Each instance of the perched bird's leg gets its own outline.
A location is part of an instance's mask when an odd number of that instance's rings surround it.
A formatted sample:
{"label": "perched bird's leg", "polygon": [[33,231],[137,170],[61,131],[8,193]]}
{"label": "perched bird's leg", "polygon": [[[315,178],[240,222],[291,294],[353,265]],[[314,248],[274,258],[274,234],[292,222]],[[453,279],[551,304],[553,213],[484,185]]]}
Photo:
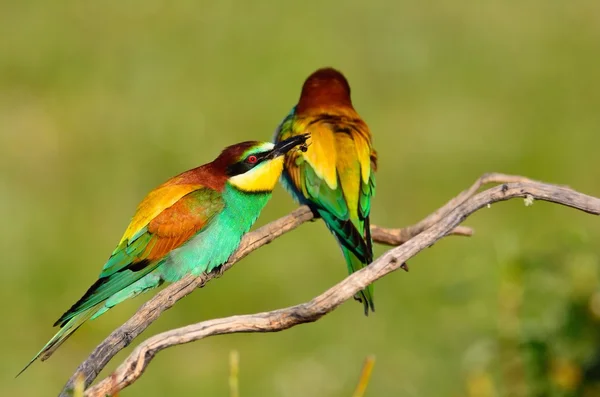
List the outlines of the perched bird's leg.
{"label": "perched bird's leg", "polygon": [[213,273],[215,274],[217,278],[222,276],[226,270],[224,266],[223,265],[219,265],[219,266],[214,269],[213,268]]}
{"label": "perched bird's leg", "polygon": [[309,221],[311,222],[315,222],[322,218],[322,217],[318,211],[312,206],[309,205],[309,207],[311,210],[313,214],[313,218]]}

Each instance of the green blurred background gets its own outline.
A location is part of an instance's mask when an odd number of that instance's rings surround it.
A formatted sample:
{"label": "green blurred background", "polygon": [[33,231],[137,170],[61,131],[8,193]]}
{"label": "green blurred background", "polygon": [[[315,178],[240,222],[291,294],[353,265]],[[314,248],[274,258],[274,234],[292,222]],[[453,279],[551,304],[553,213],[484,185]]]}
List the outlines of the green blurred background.
{"label": "green blurred background", "polygon": [[[379,155],[378,188],[372,209],[373,223],[397,228],[416,222],[474,181],[482,173],[492,171],[522,174],[532,178],[569,185],[586,193],[600,195],[600,5],[596,0],[567,2],[542,0],[507,2],[306,1],[302,2],[125,0],[104,2],[0,0],[0,204],[2,264],[0,351],[1,396],[55,396],[80,361],[107,335],[130,316],[149,295],[124,304],[81,328],[47,363],[36,364],[16,381],[13,376],[53,334],[52,322],[88,288],[119,239],[137,203],[152,188],[177,173],[212,160],[224,146],[246,139],[267,139],[297,99],[305,77],[320,66],[336,66],[346,74],[352,86],[355,106],[371,127]],[[580,341],[579,334],[561,328],[571,315],[571,297],[582,298],[582,318],[594,313],[584,302],[597,291],[600,225],[595,217],[539,201],[527,208],[520,199],[483,209],[466,222],[477,229],[473,238],[449,237],[410,261],[410,273],[397,272],[376,283],[377,312],[365,319],[360,305],[351,301],[318,322],[279,333],[215,337],[160,353],[140,381],[121,393],[125,396],[228,395],[228,355],[233,348],[240,352],[240,385],[242,396],[351,396],[364,358],[373,353],[377,359],[367,396],[458,396],[543,395],[509,392],[503,370],[513,359],[501,356],[513,346],[522,357],[520,338],[533,332],[541,338]],[[252,254],[224,276],[179,302],[140,337],[211,318],[273,309],[306,301],[346,276],[342,256],[322,222],[308,224]],[[276,219],[296,206],[280,187],[258,223]],[[594,315],[580,329],[595,334]],[[103,376],[131,351],[131,347],[115,358]],[[586,281],[583,295],[575,293],[581,279]],[[566,347],[567,361],[592,359],[569,357],[573,349]],[[528,309],[517,310],[519,298]],[[593,355],[594,346],[580,350]]]}

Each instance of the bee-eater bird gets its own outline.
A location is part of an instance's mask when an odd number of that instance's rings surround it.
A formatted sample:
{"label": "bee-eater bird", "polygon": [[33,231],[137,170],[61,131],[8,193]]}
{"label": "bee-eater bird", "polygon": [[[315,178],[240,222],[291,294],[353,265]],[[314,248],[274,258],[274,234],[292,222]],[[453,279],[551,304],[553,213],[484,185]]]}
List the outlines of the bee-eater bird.
{"label": "bee-eater bird", "polygon": [[309,135],[298,135],[277,143],[249,141],[228,147],[212,162],[185,172],[169,180],[150,192],[140,204],[121,240],[103,267],[98,279],[76,303],[55,322],[61,328],[19,374],[41,356],[42,361],[46,359],[79,327],[87,320],[96,318],[117,304],[148,290],[159,286],[163,281],[174,282],[188,274],[197,275],[208,272],[225,263],[239,245],[242,237],[251,227],[270,198],[283,169],[283,156],[299,145],[304,146]]}
{"label": "bee-eater bird", "polygon": [[[310,75],[304,83],[298,103],[276,129],[275,143],[310,132],[312,140],[306,151],[288,152],[285,157],[282,178],[283,185],[299,203],[309,205],[316,217],[322,218],[339,243],[347,264],[348,272],[352,273],[368,265],[373,258],[369,219],[371,199],[375,191],[375,174],[378,156],[372,146],[371,133],[367,125],[358,114],[352,104],[349,84],[343,74],[332,68],[322,68]],[[366,316],[370,309],[374,312],[373,285],[369,286],[354,297],[363,304]]]}

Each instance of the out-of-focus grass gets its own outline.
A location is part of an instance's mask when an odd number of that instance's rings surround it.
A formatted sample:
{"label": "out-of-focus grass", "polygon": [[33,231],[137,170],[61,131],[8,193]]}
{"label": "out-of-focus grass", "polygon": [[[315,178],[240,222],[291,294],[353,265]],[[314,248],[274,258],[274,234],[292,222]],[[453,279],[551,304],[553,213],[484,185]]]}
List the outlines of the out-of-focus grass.
{"label": "out-of-focus grass", "polygon": [[375,357],[371,355],[365,359],[358,383],[352,396],[353,397],[362,397],[364,396],[371,377],[371,375],[375,362]]}
{"label": "out-of-focus grass", "polygon": [[[486,171],[518,173],[600,195],[600,170],[597,153],[600,142],[600,4],[596,1],[552,2],[538,0],[516,3],[350,1],[289,3],[226,1],[148,1],[94,2],[21,0],[0,2],[0,236],[3,255],[0,383],[3,395],[38,396],[55,393],[95,344],[126,319],[148,295],[125,304],[81,328],[47,363],[37,364],[15,381],[14,375],[53,333],[51,323],[87,289],[122,233],[135,206],[147,191],[176,173],[213,159],[223,146],[246,139],[270,139],[273,129],[296,101],[304,78],[318,66],[332,65],[344,71],[352,84],[355,105],[373,130],[380,161],[377,192],[373,206],[373,223],[397,227],[417,221]],[[496,335],[498,291],[503,270],[516,255],[542,251],[568,238],[594,252],[600,237],[598,219],[543,202],[527,208],[517,201],[492,206],[468,220],[478,230],[473,238],[448,238],[410,262],[411,272],[392,275],[376,284],[377,313],[365,319],[358,304],[351,302],[319,322],[277,334],[224,336],[160,353],[141,380],[124,393],[130,395],[227,395],[228,351],[236,348],[244,358],[244,371],[239,374],[244,396],[351,396],[356,363],[372,352],[379,360],[367,394],[374,396],[456,396],[464,391],[462,356],[474,340]],[[346,275],[342,256],[321,222],[304,226],[254,253],[224,277],[186,298],[141,336],[208,318],[272,309],[307,300]],[[268,222],[295,207],[292,200],[279,188],[259,222]],[[107,373],[128,350],[117,357]]]}
{"label": "out-of-focus grass", "polygon": [[239,352],[236,350],[231,350],[229,358],[230,368],[229,381],[230,397],[239,397]]}

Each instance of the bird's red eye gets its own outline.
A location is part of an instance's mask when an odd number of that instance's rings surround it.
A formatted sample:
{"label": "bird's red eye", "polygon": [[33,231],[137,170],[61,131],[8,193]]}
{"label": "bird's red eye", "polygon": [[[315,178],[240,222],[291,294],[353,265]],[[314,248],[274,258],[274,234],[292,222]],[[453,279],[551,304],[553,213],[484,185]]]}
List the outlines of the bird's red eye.
{"label": "bird's red eye", "polygon": [[258,159],[257,158],[255,155],[250,155],[252,156],[248,156],[247,161],[248,163],[252,164],[256,163]]}

